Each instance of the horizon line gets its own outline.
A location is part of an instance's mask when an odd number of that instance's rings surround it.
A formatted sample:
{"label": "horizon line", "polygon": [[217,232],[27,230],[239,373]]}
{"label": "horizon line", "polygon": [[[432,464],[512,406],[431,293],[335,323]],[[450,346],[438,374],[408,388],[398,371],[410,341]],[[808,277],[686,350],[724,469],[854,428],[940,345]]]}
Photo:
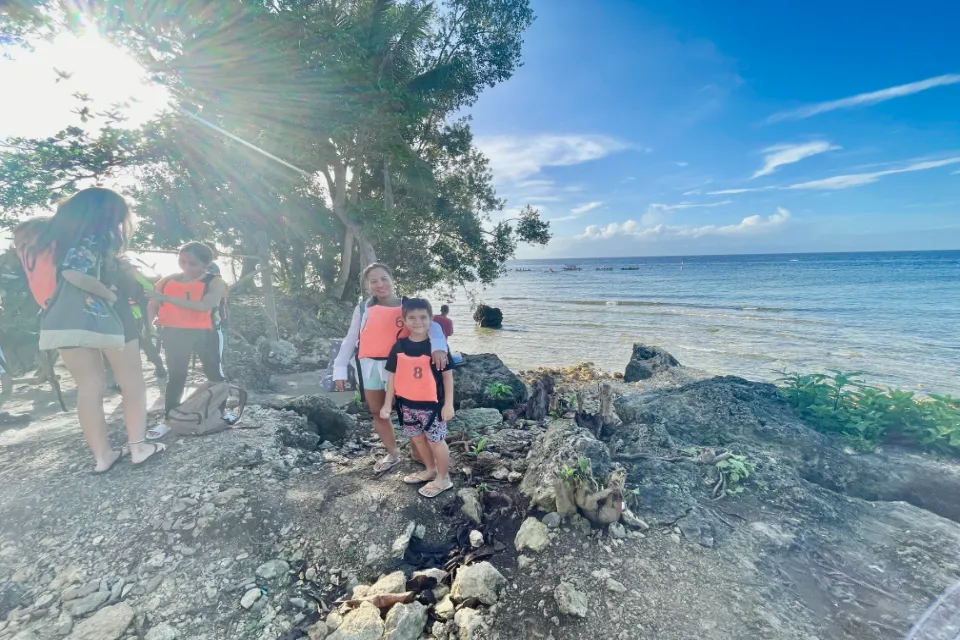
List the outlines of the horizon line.
{"label": "horizon line", "polygon": [[609,256],[575,257],[525,258],[512,258],[506,262],[531,261],[564,261],[587,260],[606,260],[668,258],[736,257],[753,257],[793,255],[800,256],[845,255],[880,254],[929,253],[960,253],[960,248],[954,249],[890,250],[831,251],[770,252],[760,253],[726,253],[704,254],[673,254],[638,256]]}

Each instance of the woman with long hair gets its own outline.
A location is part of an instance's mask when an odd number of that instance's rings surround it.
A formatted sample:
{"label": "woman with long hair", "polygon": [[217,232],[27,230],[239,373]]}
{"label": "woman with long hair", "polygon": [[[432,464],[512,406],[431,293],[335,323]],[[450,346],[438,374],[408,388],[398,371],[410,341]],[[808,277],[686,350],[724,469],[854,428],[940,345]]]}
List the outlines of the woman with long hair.
{"label": "woman with long hair", "polygon": [[[361,275],[361,285],[371,293],[370,298],[356,307],[351,324],[334,364],[333,377],[338,390],[343,392],[350,361],[357,356],[359,367],[358,373],[364,392],[364,396],[373,417],[374,428],[387,450],[387,456],[377,463],[373,471],[378,474],[384,473],[400,463],[392,421],[381,416],[386,396],[387,373],[384,367],[397,339],[408,335],[402,316],[402,300],[394,294],[394,284],[391,270],[383,264],[373,263],[365,268]],[[434,322],[429,327],[430,352],[437,370],[442,371],[447,367],[447,344],[440,326]],[[432,459],[429,451],[419,451],[413,443],[414,460],[421,461]]]}
{"label": "woman with long hair", "polygon": [[[113,305],[117,302],[116,285],[120,254],[125,250],[133,229],[133,217],[123,197],[109,189],[95,187],[82,190],[60,204],[54,216],[39,223],[31,221],[30,233],[15,233],[15,237],[25,241],[17,247],[30,280],[40,282],[63,279],[76,287]],[[140,356],[137,326],[128,303],[124,302],[114,307],[124,328],[124,348],[100,349],[81,347],[60,349],[60,354],[78,389],[78,417],[84,437],[95,458],[95,473],[106,473],[120,458],[123,452],[112,449],[109,441],[103,404],[106,378],[103,357],[107,358],[120,384],[131,461],[138,466],[165,449],[165,445],[146,442],[146,389]],[[38,299],[38,303],[45,308],[50,300]]]}

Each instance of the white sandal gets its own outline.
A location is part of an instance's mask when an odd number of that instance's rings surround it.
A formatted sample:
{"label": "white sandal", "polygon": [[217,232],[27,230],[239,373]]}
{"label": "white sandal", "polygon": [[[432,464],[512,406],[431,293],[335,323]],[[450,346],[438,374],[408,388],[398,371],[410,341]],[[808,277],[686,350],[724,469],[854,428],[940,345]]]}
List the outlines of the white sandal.
{"label": "white sandal", "polygon": [[147,430],[146,435],[146,440],[155,440],[163,438],[171,430],[165,423],[161,423]]}

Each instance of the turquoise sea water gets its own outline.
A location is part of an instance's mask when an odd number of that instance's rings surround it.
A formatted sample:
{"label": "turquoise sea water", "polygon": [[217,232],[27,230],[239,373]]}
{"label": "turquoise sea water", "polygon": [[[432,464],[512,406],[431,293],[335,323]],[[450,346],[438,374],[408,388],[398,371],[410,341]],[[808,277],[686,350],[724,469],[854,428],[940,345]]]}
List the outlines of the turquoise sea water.
{"label": "turquoise sea water", "polygon": [[[823,371],[829,369],[864,370],[872,383],[960,395],[960,251],[724,256],[577,260],[580,271],[563,271],[564,262],[539,260],[511,262],[508,274],[480,296],[485,303],[502,308],[505,320],[502,332],[475,328],[467,301],[459,300],[450,306],[457,330],[451,346],[465,352],[495,352],[512,367],[525,368],[592,361],[605,370],[623,370],[633,342],[664,346],[684,364],[720,374],[734,374],[757,380],[774,380],[778,370]],[[597,271],[596,267],[612,267],[614,271]]]}

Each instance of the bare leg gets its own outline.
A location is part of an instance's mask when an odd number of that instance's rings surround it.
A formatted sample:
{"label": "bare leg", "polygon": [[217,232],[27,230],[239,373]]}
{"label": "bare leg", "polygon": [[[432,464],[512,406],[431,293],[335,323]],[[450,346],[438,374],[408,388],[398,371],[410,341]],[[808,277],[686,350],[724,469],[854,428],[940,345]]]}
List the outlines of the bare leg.
{"label": "bare leg", "polygon": [[449,448],[444,438],[437,442],[429,442],[429,449],[435,465],[436,473],[436,477],[434,483],[440,487],[446,487],[452,483],[449,476]]}
{"label": "bare leg", "polygon": [[373,417],[374,428],[387,450],[389,461],[395,461],[398,459],[396,438],[392,422],[388,419],[384,419],[379,416],[385,400],[386,392],[382,390],[365,390],[365,398]]}
{"label": "bare leg", "polygon": [[95,471],[102,472],[110,468],[122,453],[111,448],[107,434],[107,428],[103,405],[105,385],[105,373],[101,351],[96,349],[82,348],[60,350],[65,365],[76,383],[78,389],[77,412],[83,435],[94,456],[96,462]]}
{"label": "bare leg", "polygon": [[432,481],[436,476],[436,465],[429,445],[426,436],[422,434],[411,437],[411,444],[414,449],[423,453],[423,463],[426,468],[416,473],[408,475],[404,479],[404,483],[409,484],[414,484]]}
{"label": "bare leg", "polygon": [[166,447],[149,443],[143,443],[146,431],[146,386],[143,373],[138,340],[129,341],[122,349],[103,350],[115,373],[115,378],[120,384],[123,403],[124,418],[130,444],[131,459],[134,464],[140,463]]}
{"label": "bare leg", "polygon": [[429,468],[429,464],[425,461],[430,460],[429,447],[426,441],[420,442],[413,438],[411,438],[411,452],[413,461]]}

